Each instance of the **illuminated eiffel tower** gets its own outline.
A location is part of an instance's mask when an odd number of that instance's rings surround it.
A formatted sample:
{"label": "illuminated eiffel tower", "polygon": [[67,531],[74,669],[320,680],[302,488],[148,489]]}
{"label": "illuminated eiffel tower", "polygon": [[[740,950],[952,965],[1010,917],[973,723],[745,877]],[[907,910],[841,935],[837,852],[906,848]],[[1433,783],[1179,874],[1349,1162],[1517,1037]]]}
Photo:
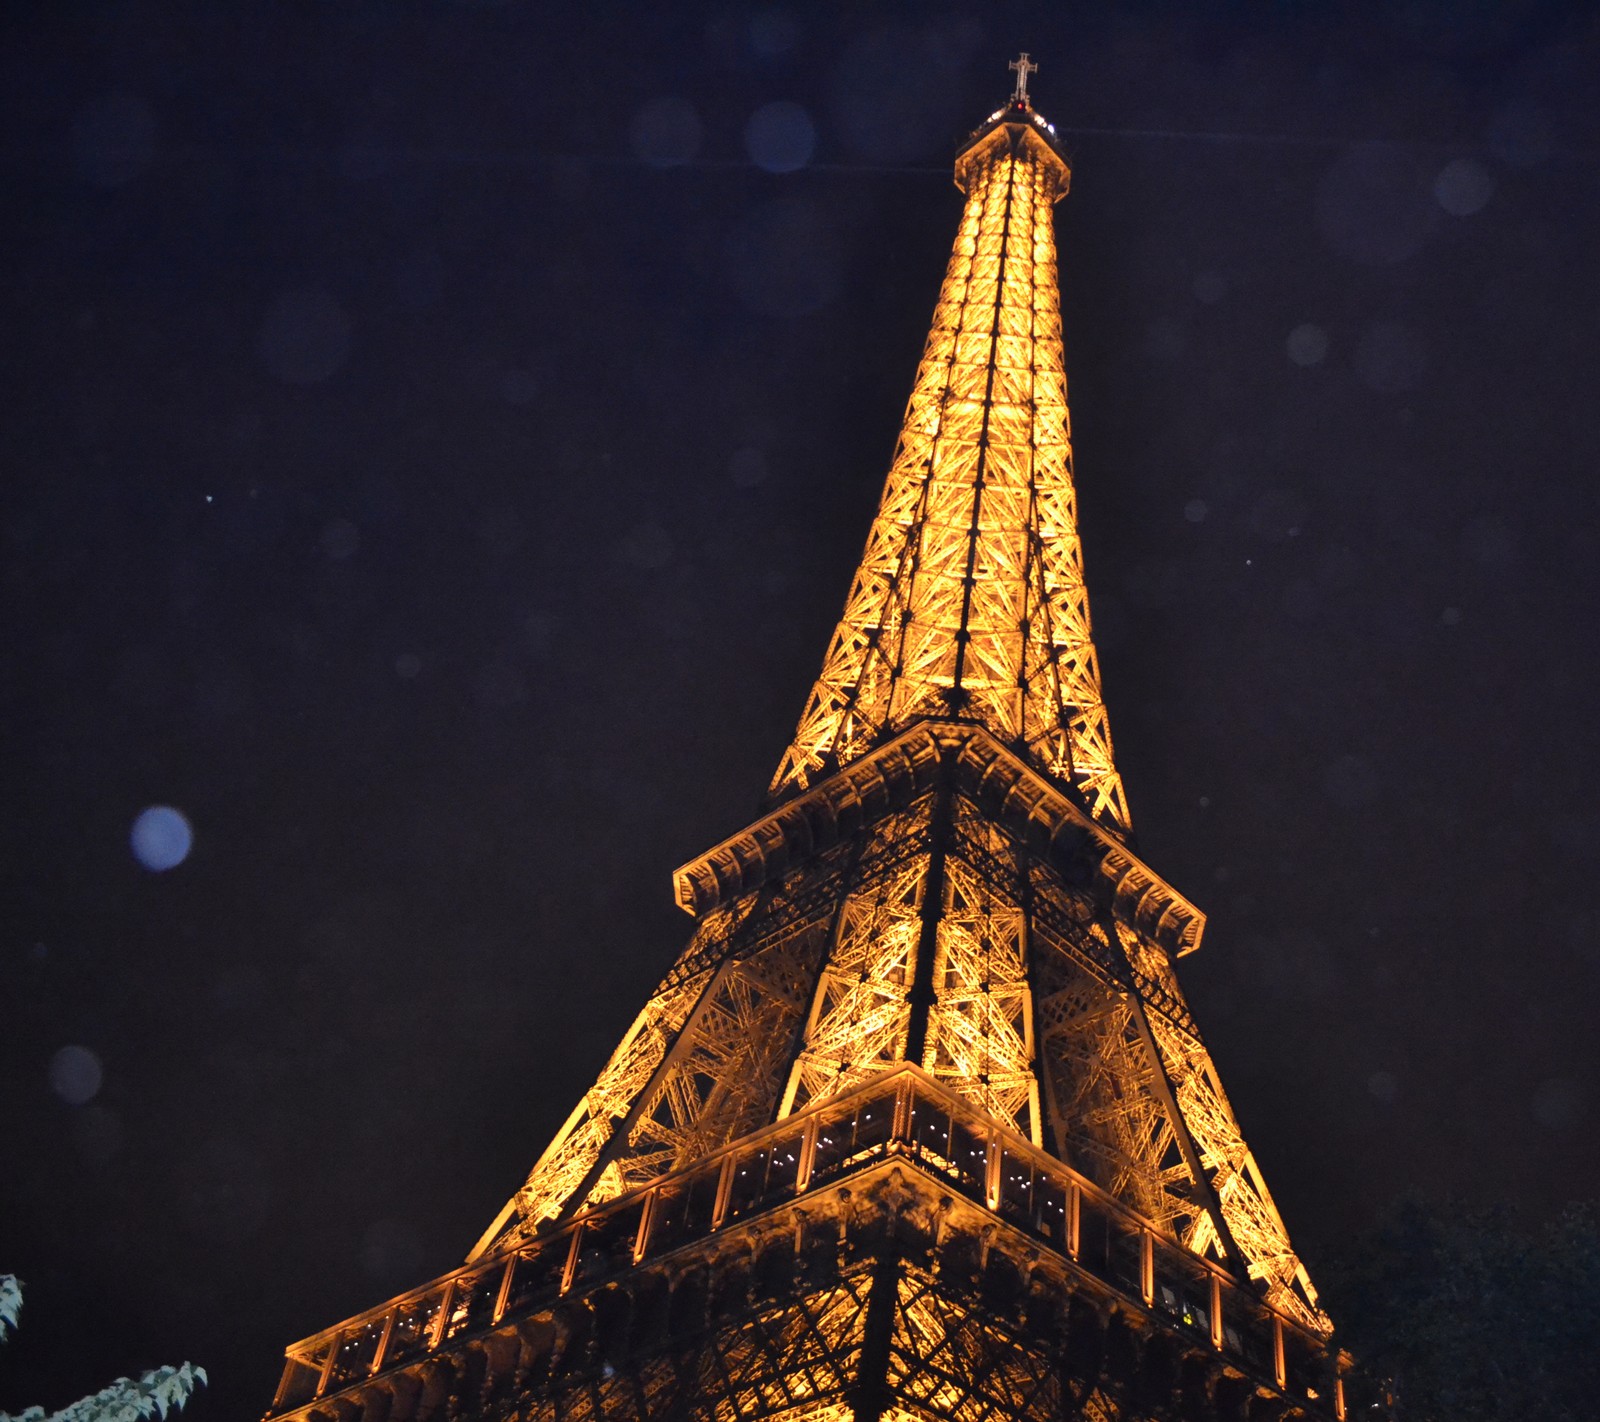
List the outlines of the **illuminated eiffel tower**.
{"label": "illuminated eiffel tower", "polygon": [[270,1416],[318,1422],[598,1422],[602,1419],[1051,1419],[1344,1417],[1343,1384],[1321,1312],[1187,1007],[1172,964],[1199,946],[1204,916],[1133,853],[1091,636],[1072,481],[1052,212],[1070,177],[1052,128],[1030,105],[1024,54],[1013,98],[972,133],[954,163],[965,205],[880,507],[843,613],[761,819],[676,872],[677,902],[695,919],[688,945],[528,1177],[458,1270],[293,1346]]}

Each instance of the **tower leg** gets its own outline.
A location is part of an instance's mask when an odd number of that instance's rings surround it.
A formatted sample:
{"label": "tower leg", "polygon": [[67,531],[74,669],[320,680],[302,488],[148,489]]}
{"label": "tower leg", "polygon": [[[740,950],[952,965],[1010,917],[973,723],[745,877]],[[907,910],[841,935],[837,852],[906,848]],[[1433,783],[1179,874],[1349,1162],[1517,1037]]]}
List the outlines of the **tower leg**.
{"label": "tower leg", "polygon": [[854,1405],[854,1422],[879,1422],[890,1404],[889,1372],[890,1346],[893,1331],[901,1271],[898,1252],[890,1247],[874,1269],[866,1313]]}

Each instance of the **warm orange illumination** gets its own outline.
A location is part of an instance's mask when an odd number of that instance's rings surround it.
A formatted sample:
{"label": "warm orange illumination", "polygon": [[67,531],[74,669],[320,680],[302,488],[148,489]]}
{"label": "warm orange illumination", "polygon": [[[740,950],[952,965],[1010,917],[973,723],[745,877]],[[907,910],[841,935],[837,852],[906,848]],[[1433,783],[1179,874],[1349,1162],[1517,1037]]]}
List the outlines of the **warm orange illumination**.
{"label": "warm orange illumination", "polygon": [[1130,824],[1102,698],[1083,573],[1072,472],[1052,208],[1068,187],[1069,167],[1028,122],[995,125],[961,156],[957,176],[968,197],[877,516],[822,670],[771,788],[776,795],[804,787],[920,718],[957,715],[977,721],[1035,766],[1081,792],[1093,816],[1124,830]]}
{"label": "warm orange illumination", "polygon": [[[291,1347],[274,1413],[303,1422],[363,1416],[394,1422],[514,1415],[526,1422],[588,1422],[686,1415],[780,1422],[1062,1416],[1114,1422],[1148,1414],[1134,1379],[1151,1353],[1272,1394],[1301,1417],[1335,1384],[1323,1315],[1201,1040],[1173,965],[1199,945],[1205,916],[1136,857],[1101,697],[1074,508],[1052,216],[1070,171],[1025,95],[1032,62],[1021,56],[1016,99],[977,131],[955,163],[967,202],[887,483],[847,604],[762,818],[677,871],[676,901],[695,918],[688,945],[533,1170],[458,1271]],[[1065,1359],[1099,1358],[1080,1376]]]}
{"label": "warm orange illumination", "polygon": [[[788,1120],[776,1122],[636,1191],[587,1210],[569,1222],[476,1262],[292,1347],[274,1412],[303,1412],[319,1399],[359,1388],[379,1373],[472,1348],[540,1336],[530,1323],[559,1298],[581,1299],[583,1290],[625,1291],[691,1275],[721,1240],[720,1259],[747,1259],[752,1249],[799,1255],[843,1241],[854,1227],[870,1238],[885,1209],[916,1222],[933,1241],[958,1213],[962,1232],[1014,1257],[1057,1260],[1051,1291],[1109,1289],[1216,1348],[1220,1365],[1287,1386],[1290,1350],[1315,1366],[1317,1385],[1332,1387],[1334,1365],[1319,1334],[1261,1304],[1255,1290],[1161,1234],[1109,1192],[1031,1144],[916,1067],[903,1064]],[[935,1297],[925,1273],[905,1267],[896,1285],[895,1333],[907,1357],[935,1357],[957,1333],[972,1358],[1017,1352],[1013,1338],[981,1313]],[[778,1304],[784,1325],[814,1345],[827,1342],[835,1384],[854,1366],[862,1343],[864,1282],[858,1275],[824,1298]],[[957,1412],[965,1380],[940,1366],[921,1385]],[[821,1153],[823,1179],[795,1174],[803,1139]],[[499,1350],[501,1372],[512,1370],[518,1349]],[[1081,1235],[1085,1215],[1095,1221],[1087,1250]],[[781,1370],[794,1359],[768,1355],[765,1365]],[[727,1238],[755,1228],[729,1251]],[[1107,1402],[1107,1420],[1126,1417]]]}
{"label": "warm orange illumination", "polygon": [[[1198,937],[1197,913],[1129,859],[1120,841],[1129,820],[1112,754],[1090,629],[1071,476],[1052,215],[1070,174],[1031,116],[1009,110],[971,142],[956,163],[967,204],[880,508],[841,623],[775,784],[798,808],[751,829],[756,847],[736,865],[712,854],[685,904],[700,915],[691,945],[533,1172],[513,1208],[522,1230],[634,1187],[762,1123],[844,1090],[907,1058],[957,1089],[1006,1126],[1077,1160],[1195,1254],[1236,1258],[1265,1283],[1275,1306],[1327,1327],[1185,1003],[1170,960]],[[1117,874],[1119,911],[1111,918],[1027,852],[979,801],[934,788],[960,736],[966,757],[989,756],[981,783],[1024,778],[1035,807],[1054,793],[1093,831],[1101,875]],[[869,795],[889,769],[925,780],[925,791],[892,813],[865,811],[856,840],[814,857],[791,886],[730,893],[728,875],[767,874],[771,844],[786,842],[805,817]],[[918,750],[902,727],[947,726]],[[513,1219],[506,1214],[484,1239],[486,1248]]]}

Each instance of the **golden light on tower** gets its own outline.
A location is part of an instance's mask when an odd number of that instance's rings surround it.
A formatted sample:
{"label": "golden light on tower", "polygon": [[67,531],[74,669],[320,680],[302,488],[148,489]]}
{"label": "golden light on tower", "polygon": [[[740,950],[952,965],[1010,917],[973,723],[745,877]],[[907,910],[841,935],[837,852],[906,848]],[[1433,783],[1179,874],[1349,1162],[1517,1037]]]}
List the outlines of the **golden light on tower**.
{"label": "golden light on tower", "polygon": [[1013,104],[990,118],[957,159],[956,180],[968,197],[879,508],[843,614],[796,732],[771,787],[775,795],[802,788],[904,726],[927,716],[958,716],[982,725],[1044,772],[1079,789],[1094,817],[1125,831],[1129,818],[1103,703],[1084,578],[1073,481],[1052,207],[1067,191],[1071,172],[1048,125],[1027,106],[1025,54]]}
{"label": "golden light on tower", "polygon": [[1092,640],[1073,485],[1052,212],[1071,176],[1052,129],[1030,106],[1024,53],[1011,101],[975,131],[955,160],[965,207],[880,504],[838,625],[761,819],[676,872],[676,900],[696,921],[687,946],[604,1068],[460,1270],[292,1347],[273,1414],[327,1422],[441,1422],[445,1418],[1031,1418],[1239,1415],[1265,1397],[1277,1416],[1343,1415],[1342,1386],[1321,1311],[1184,1000],[1173,963],[1199,946],[1204,916],[1132,853]]}

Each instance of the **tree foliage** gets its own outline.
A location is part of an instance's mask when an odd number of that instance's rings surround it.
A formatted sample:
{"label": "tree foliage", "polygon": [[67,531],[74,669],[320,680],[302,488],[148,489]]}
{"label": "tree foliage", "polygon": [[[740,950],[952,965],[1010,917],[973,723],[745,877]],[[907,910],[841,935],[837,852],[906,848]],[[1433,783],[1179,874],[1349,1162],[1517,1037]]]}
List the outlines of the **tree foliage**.
{"label": "tree foliage", "polygon": [[[0,1413],[0,1422],[142,1422],[153,1417],[163,1419],[180,1408],[207,1379],[204,1369],[186,1362],[178,1367],[163,1367],[142,1373],[138,1379],[118,1378],[107,1387],[51,1414],[36,1405],[16,1414]],[[0,1275],[0,1343],[6,1340],[17,1325],[22,1303],[22,1284],[13,1275]]]}
{"label": "tree foliage", "polygon": [[19,1319],[22,1302],[21,1282],[13,1275],[0,1275],[0,1342],[4,1342],[15,1329]]}
{"label": "tree foliage", "polygon": [[1368,1373],[1390,1380],[1398,1422],[1590,1422],[1600,1414],[1600,1223],[1591,1205],[1571,1205],[1541,1228],[1521,1228],[1505,1209],[1407,1199],[1392,1207],[1374,1230],[1321,1270],[1331,1310],[1341,1324],[1341,1340]]}

